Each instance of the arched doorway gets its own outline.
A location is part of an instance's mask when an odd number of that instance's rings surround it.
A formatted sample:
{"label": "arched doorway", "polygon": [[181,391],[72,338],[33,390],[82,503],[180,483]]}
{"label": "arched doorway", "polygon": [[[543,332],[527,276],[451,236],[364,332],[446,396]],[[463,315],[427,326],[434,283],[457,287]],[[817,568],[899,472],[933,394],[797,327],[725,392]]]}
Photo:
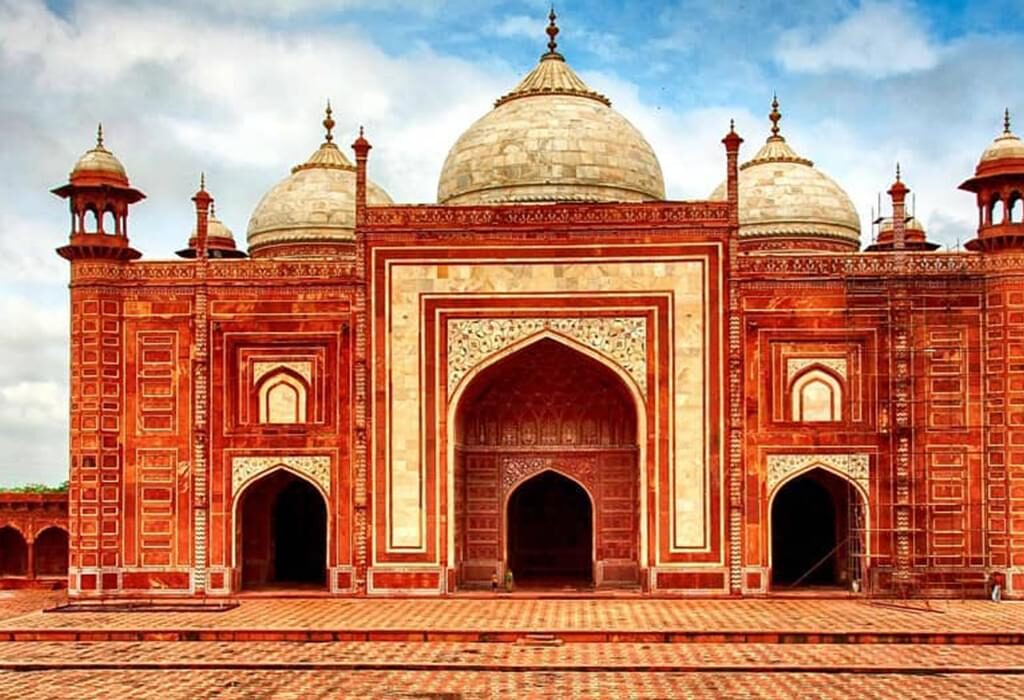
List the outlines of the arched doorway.
{"label": "arched doorway", "polygon": [[239,506],[240,528],[241,585],[246,589],[298,587],[323,587],[326,581],[327,511],[325,500],[316,487],[304,479],[284,469],[278,469],[263,477],[244,490]]}
{"label": "arched doorway", "polygon": [[20,531],[10,526],[0,527],[0,576],[25,576],[28,572],[28,548],[26,540]]}
{"label": "arched doorway", "polygon": [[509,496],[507,508],[507,561],[519,585],[534,586],[589,585],[593,583],[593,531],[592,524],[593,516],[590,497],[578,483],[556,472],[545,471],[520,484]]}
{"label": "arched doorway", "polygon": [[[513,526],[527,521],[516,513],[546,506],[548,489],[570,513],[582,513],[584,508],[564,505],[586,500],[586,563],[577,562],[577,549],[565,565],[576,581],[606,586],[636,587],[640,579],[640,488],[637,401],[616,371],[561,339],[541,338],[502,358],[476,375],[463,390],[455,411],[454,473],[455,556],[459,586],[488,586],[495,573],[500,577],[510,565],[518,582],[523,580],[517,562],[506,559],[532,531],[528,527],[514,535]],[[548,575],[557,571],[548,564]]]}
{"label": "arched doorway", "polygon": [[775,494],[771,508],[771,561],[773,586],[780,589],[799,587],[844,587],[850,584],[851,568],[857,563],[851,562],[850,551],[860,551],[860,546],[854,540],[863,534],[851,527],[851,518],[861,507],[861,497],[851,482],[825,469],[817,468],[793,478],[782,485]]}
{"label": "arched doorway", "polygon": [[59,527],[54,526],[45,529],[37,535],[34,544],[34,565],[36,577],[62,577],[67,576],[68,570],[69,539],[68,534],[65,530]]}

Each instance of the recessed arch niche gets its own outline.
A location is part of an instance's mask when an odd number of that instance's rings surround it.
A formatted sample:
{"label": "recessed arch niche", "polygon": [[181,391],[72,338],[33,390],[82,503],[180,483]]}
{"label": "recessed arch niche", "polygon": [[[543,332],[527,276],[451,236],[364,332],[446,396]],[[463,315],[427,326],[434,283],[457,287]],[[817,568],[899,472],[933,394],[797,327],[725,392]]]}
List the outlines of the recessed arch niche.
{"label": "recessed arch niche", "polygon": [[640,576],[640,529],[637,397],[623,379],[606,363],[561,339],[544,336],[522,345],[473,375],[457,398],[455,409],[454,540],[459,582],[462,586],[488,585],[493,575],[502,576],[508,564],[509,497],[516,488],[543,472],[552,471],[579,484],[593,499],[594,544],[591,563],[595,585],[637,585]]}

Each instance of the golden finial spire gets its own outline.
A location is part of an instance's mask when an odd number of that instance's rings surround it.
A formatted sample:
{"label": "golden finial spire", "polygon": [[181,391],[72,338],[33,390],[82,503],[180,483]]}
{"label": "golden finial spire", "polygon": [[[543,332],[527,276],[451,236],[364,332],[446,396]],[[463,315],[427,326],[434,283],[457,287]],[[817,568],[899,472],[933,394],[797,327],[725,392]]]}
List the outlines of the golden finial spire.
{"label": "golden finial spire", "polygon": [[332,110],[329,98],[328,98],[325,113],[325,118],[322,123],[326,131],[325,139],[327,143],[331,143],[333,140],[333,136],[332,131],[335,125],[335,122],[332,117]]}
{"label": "golden finial spire", "polygon": [[769,115],[769,118],[772,123],[771,131],[773,139],[781,139],[780,133],[779,122],[781,120],[782,116],[779,110],[779,103],[777,98],[777,94],[773,92],[772,109]]}
{"label": "golden finial spire", "polygon": [[548,49],[547,56],[559,56],[557,49],[557,43],[556,38],[560,31],[556,23],[557,15],[556,16],[554,5],[552,4],[548,17],[549,24],[546,30],[549,40],[547,45]]}
{"label": "golden finial spire", "polygon": [[103,137],[103,128],[101,123],[99,121],[97,129],[96,146],[99,150],[104,148]]}
{"label": "golden finial spire", "polygon": [[1008,135],[1012,133],[1011,128],[1010,115],[1008,107],[1004,111],[1004,134]]}

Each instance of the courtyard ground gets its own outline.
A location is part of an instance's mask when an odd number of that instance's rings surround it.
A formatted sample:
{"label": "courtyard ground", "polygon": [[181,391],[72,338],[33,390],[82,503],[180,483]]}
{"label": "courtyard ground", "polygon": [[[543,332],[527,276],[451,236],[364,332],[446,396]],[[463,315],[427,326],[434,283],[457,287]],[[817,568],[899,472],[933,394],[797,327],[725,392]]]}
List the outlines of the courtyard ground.
{"label": "courtyard ground", "polygon": [[752,600],[461,598],[427,600],[307,599],[244,599],[227,612],[41,612],[62,601],[60,594],[40,591],[5,591],[0,600],[0,698],[289,698],[607,698],[976,698],[980,695],[1024,696],[1024,602],[943,601],[899,603],[845,599]]}

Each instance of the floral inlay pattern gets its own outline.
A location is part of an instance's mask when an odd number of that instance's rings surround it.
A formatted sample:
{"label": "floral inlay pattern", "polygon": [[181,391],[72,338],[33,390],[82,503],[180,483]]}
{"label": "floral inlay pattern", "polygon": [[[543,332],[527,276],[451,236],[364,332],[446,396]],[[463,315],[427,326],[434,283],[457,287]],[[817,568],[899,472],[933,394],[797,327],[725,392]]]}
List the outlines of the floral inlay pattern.
{"label": "floral inlay pattern", "polygon": [[845,454],[770,454],[767,459],[767,490],[769,494],[791,475],[816,466],[825,466],[838,473],[844,475],[862,487],[869,494],[869,455],[865,453],[847,453]]}
{"label": "floral inlay pattern", "polygon": [[808,367],[814,365],[819,365],[831,370],[844,380],[847,379],[847,361],[845,358],[825,357],[806,357],[804,358],[791,358],[787,359],[787,382],[792,380],[799,372]]}
{"label": "floral inlay pattern", "polygon": [[283,466],[308,477],[322,488],[325,493],[330,494],[330,473],[331,461],[329,456],[251,456],[233,457],[232,462],[232,493],[237,495],[242,487],[248,482],[277,468]]}
{"label": "floral inlay pattern", "polygon": [[645,397],[647,392],[647,325],[644,317],[566,317],[558,318],[542,317],[538,318],[496,318],[452,319],[448,321],[447,346],[448,368],[447,383],[449,398],[465,376],[484,359],[513,345],[520,340],[545,331],[550,331],[568,337],[614,361],[634,380]]}

